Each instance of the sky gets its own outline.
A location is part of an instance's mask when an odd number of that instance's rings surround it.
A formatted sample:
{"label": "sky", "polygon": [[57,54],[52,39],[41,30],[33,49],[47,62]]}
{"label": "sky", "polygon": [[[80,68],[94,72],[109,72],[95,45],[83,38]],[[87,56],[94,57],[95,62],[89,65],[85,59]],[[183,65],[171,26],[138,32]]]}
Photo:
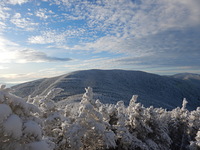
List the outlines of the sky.
{"label": "sky", "polygon": [[200,74],[200,0],[0,0],[0,83],[15,84],[42,78],[56,76],[77,70],[96,69],[112,69],[139,70],[164,75],[186,72],[196,73]]}

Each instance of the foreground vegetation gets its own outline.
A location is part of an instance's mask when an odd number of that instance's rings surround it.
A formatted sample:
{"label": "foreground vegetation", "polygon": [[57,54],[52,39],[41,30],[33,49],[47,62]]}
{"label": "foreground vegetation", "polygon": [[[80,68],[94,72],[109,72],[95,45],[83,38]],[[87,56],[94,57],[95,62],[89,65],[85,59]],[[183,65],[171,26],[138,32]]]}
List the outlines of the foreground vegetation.
{"label": "foreground vegetation", "polygon": [[9,89],[2,85],[0,88],[0,147],[5,150],[36,150],[40,149],[45,150],[64,150],[68,149],[79,150],[98,150],[102,149],[119,150],[180,150],[196,150],[200,149],[200,107],[192,111],[187,111],[186,106],[187,102],[184,98],[182,106],[169,111],[162,108],[156,108],[152,107],[146,108],[139,103],[137,103],[137,97],[135,94],[131,99],[128,108],[124,105],[123,101],[119,101],[116,105],[112,104],[104,104],[99,101],[101,100],[94,100],[93,95],[92,88],[86,88],[86,91],[82,98],[81,102],[77,104],[68,104],[65,106],[60,107],[52,100],[62,89],[59,88],[51,90],[46,96],[29,97],[26,101],[23,99],[9,93]]}

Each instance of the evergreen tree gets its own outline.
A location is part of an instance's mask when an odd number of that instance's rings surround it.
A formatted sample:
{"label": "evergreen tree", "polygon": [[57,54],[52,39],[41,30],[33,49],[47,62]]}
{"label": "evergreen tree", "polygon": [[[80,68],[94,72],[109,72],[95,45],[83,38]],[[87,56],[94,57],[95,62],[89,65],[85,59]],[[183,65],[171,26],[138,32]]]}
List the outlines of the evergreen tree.
{"label": "evergreen tree", "polygon": [[2,85],[1,84],[0,91],[0,145],[1,149],[6,150],[37,150],[41,148],[44,150],[50,150],[50,148],[47,141],[44,140],[43,137],[42,127],[41,120],[34,115],[40,113],[39,109],[33,105],[31,104],[26,103],[23,99],[13,95],[9,93],[10,89],[4,87],[6,86]]}
{"label": "evergreen tree", "polygon": [[90,150],[101,149],[105,149],[116,146],[114,133],[106,127],[107,123],[103,121],[103,115],[100,113],[96,107],[95,100],[94,102],[93,97],[92,88],[88,87],[90,88],[86,88],[86,92],[83,96],[80,104],[81,104],[79,108],[79,114],[75,121],[69,126],[67,134],[69,142],[71,149],[79,150],[80,149]]}

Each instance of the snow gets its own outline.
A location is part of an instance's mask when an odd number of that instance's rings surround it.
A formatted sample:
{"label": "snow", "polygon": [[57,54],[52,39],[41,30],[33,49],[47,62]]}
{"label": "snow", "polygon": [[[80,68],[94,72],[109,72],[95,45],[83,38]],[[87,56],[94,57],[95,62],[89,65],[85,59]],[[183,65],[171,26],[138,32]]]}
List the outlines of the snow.
{"label": "snow", "polygon": [[34,113],[40,113],[40,111],[38,107],[32,104],[28,104],[29,110]]}
{"label": "snow", "polygon": [[28,150],[49,150],[49,147],[47,143],[43,141],[38,141],[40,142],[33,142],[29,144],[28,145]]}
{"label": "snow", "polygon": [[11,136],[15,139],[20,139],[20,138],[22,135],[22,123],[21,119],[17,116],[18,115],[12,114],[3,124],[4,133],[9,136]]}
{"label": "snow", "polygon": [[104,143],[105,141],[106,148],[112,147],[116,147],[115,138],[116,140],[115,135],[112,131],[107,131],[106,133],[105,131],[105,135],[104,139],[105,137],[104,141],[105,139]]}
{"label": "snow", "polygon": [[187,102],[186,98],[183,99],[182,108],[183,110],[186,109],[186,106],[188,102]]}
{"label": "snow", "polygon": [[53,89],[52,89],[49,91],[45,97],[47,99],[52,99],[56,96],[61,92],[64,90],[61,88],[55,88]]}
{"label": "snow", "polygon": [[27,135],[32,135],[38,139],[41,139],[42,137],[41,127],[35,122],[31,120],[25,123],[24,124],[24,128],[23,132]]}
{"label": "snow", "polygon": [[12,111],[10,107],[6,104],[0,104],[0,124],[3,123],[4,120],[7,119],[8,116],[12,114]]}
{"label": "snow", "polygon": [[12,94],[8,94],[7,97],[7,103],[9,103],[12,107],[16,107],[20,106],[23,110],[23,111],[28,113],[29,111],[27,105],[27,103],[25,102],[26,101],[21,98]]}

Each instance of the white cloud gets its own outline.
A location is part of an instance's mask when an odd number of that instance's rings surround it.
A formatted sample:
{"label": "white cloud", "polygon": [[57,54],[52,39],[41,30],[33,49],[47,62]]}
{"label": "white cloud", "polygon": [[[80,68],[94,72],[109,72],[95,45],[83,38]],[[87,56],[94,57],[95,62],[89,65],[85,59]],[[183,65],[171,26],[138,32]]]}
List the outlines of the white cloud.
{"label": "white cloud", "polygon": [[7,17],[8,19],[10,15],[9,14],[7,11],[7,9],[5,8],[8,8],[0,4],[0,18],[3,20],[7,19]]}
{"label": "white cloud", "polygon": [[89,27],[101,31],[105,32],[108,34],[114,34],[123,35],[127,34],[129,36],[140,37],[164,31],[173,28],[181,28],[190,27],[194,25],[200,24],[199,10],[200,4],[199,0],[162,0],[154,0],[150,1],[146,0],[136,1],[129,0],[123,1],[125,0],[120,1],[116,0],[108,1],[98,1],[92,2],[86,1],[82,2],[78,1],[77,2],[66,0],[57,0],[57,4],[59,5],[71,13],[71,14],[66,17],[77,19],[86,18]]}
{"label": "white cloud", "polygon": [[1,25],[0,31],[0,35],[2,31],[6,28],[6,24],[5,23],[0,21],[0,27]]}
{"label": "white cloud", "polygon": [[26,50],[21,50],[16,52],[16,57],[18,58],[17,62],[21,63],[32,62],[60,62],[68,61],[72,60],[69,58],[65,58],[55,57],[47,56],[45,53],[34,50],[28,49],[24,49]]}
{"label": "white cloud", "polygon": [[[157,67],[161,67],[180,66],[178,67],[185,66],[200,66],[200,60],[199,62],[200,53],[199,55],[200,40],[199,42],[200,31],[197,27],[197,29],[191,28],[193,29],[188,29],[183,31],[175,30],[171,30],[156,34],[147,36],[142,38],[126,38],[122,37],[108,36],[102,37],[97,40],[93,42],[75,46],[70,49],[79,50],[92,51],[97,53],[97,56],[101,52],[116,54],[121,54],[122,58],[113,60],[113,65],[117,63],[120,64],[117,66],[125,66],[123,67],[130,66],[128,67],[134,66],[135,69],[137,65],[139,68]],[[196,34],[190,34],[194,32]]]}
{"label": "white cloud", "polygon": [[42,35],[32,36],[28,38],[28,42],[34,44],[48,44],[52,43],[61,45],[61,43],[66,42],[67,38],[76,37],[84,33],[86,31],[83,29],[79,29],[73,30],[74,29],[70,30],[67,30],[61,33],[57,33],[57,32],[53,30],[49,31],[42,31],[41,34]]}
{"label": "white cloud", "polygon": [[34,36],[33,36],[29,38],[28,37],[28,42],[34,44],[42,44],[57,43],[64,42],[65,40],[65,34],[61,33],[62,34],[58,34],[54,31],[45,31],[47,32],[42,32],[42,35]]}
{"label": "white cloud", "polygon": [[[181,7],[185,9],[185,11],[186,15],[187,15],[185,19],[187,20],[185,21],[189,21],[187,22],[192,24],[195,23],[195,24],[198,23],[199,25],[200,21],[200,16],[199,18],[200,12],[200,8],[199,10],[200,5],[200,1],[198,0],[189,0],[191,1],[185,0],[164,0],[163,2],[172,8],[180,10]],[[175,15],[174,13],[173,18]],[[181,15],[180,13],[179,15]],[[179,24],[181,24],[180,22]]]}
{"label": "white cloud", "polygon": [[48,56],[46,53],[42,52],[32,49],[28,49],[24,48],[17,44],[8,40],[3,37],[0,37],[0,54],[1,52],[0,58],[0,62],[1,64],[6,63],[19,63],[36,62],[59,62],[70,61],[71,59],[66,57],[60,58],[61,57]]}
{"label": "white cloud", "polygon": [[47,9],[40,9],[36,11],[35,14],[35,15],[41,19],[44,19],[45,20],[50,17],[49,14],[54,14],[51,10],[47,11]]}
{"label": "white cloud", "polygon": [[114,59],[113,59],[106,57],[104,58],[89,58],[85,60],[74,60],[63,66],[63,67],[67,68],[68,71],[81,70],[92,69],[96,68],[94,69],[109,69],[118,68],[119,70],[119,66],[120,67],[118,62],[113,60],[116,60]]}
{"label": "white cloud", "polygon": [[85,19],[85,16],[84,15],[80,16],[81,15],[76,16],[78,15],[74,16],[76,15],[71,15],[67,13],[62,13],[62,14],[66,20],[81,20]]}
{"label": "white cloud", "polygon": [[142,43],[146,40],[140,39],[129,38],[110,36],[106,36],[102,37],[93,42],[86,43],[81,45],[77,45],[70,49],[76,50],[80,50],[93,51],[94,53],[105,52],[115,53],[122,54],[133,55],[136,57],[140,57],[146,55],[151,55],[152,51],[151,53],[150,48],[147,49],[145,43]]}
{"label": "white cloud", "polygon": [[7,3],[14,5],[19,4],[20,5],[24,3],[26,3],[30,0],[8,0]]}
{"label": "white cloud", "polygon": [[30,18],[22,18],[20,13],[16,13],[11,19],[10,21],[12,21],[10,22],[14,24],[18,27],[24,29],[28,31],[30,31],[34,30],[34,27],[40,24],[32,22]]}

